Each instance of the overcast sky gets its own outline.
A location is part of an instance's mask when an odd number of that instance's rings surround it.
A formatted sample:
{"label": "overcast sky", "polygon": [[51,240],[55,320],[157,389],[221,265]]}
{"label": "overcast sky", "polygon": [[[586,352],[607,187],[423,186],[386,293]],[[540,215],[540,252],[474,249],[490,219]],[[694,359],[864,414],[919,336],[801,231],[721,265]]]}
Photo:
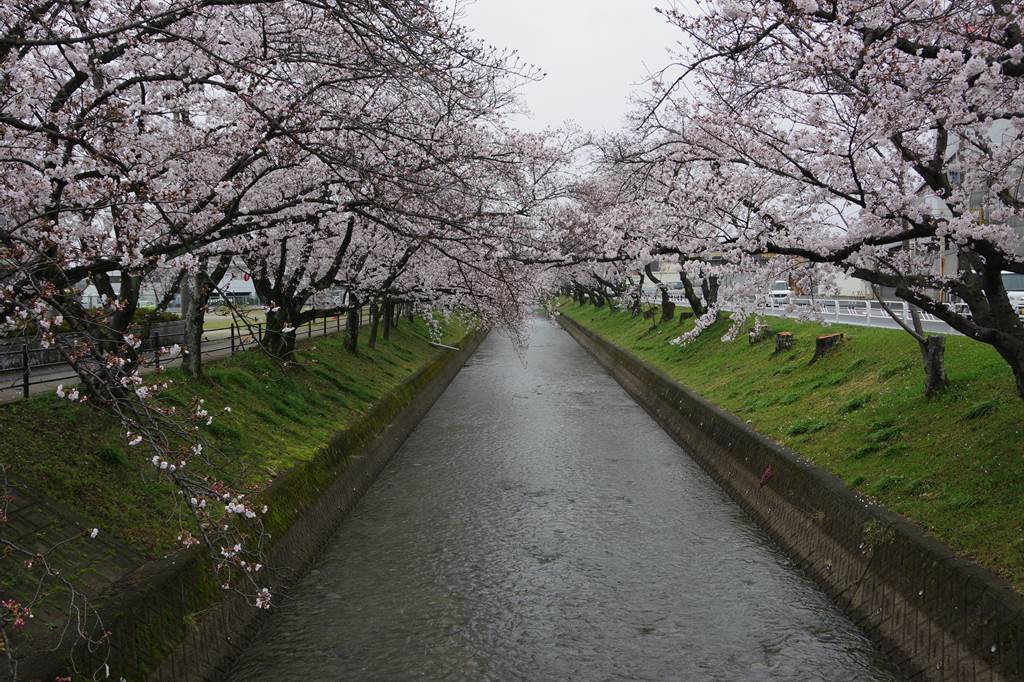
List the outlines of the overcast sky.
{"label": "overcast sky", "polygon": [[532,113],[532,120],[515,122],[522,128],[535,130],[573,120],[582,128],[597,131],[618,129],[628,108],[627,99],[636,84],[642,82],[649,71],[661,69],[668,61],[667,50],[679,36],[654,10],[655,3],[668,4],[662,0],[477,0],[464,7],[464,23],[474,29],[477,37],[497,46],[517,49],[522,57],[549,74],[542,82],[529,85],[524,89],[525,100]]}

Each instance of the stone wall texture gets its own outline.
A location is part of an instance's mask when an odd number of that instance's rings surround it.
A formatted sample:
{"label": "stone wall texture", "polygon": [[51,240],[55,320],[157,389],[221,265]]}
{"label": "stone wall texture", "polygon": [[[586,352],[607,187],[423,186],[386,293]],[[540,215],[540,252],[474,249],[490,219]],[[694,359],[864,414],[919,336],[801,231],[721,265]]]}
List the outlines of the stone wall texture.
{"label": "stone wall texture", "polygon": [[[666,430],[834,600],[912,680],[996,681],[1024,679],[1024,603],[1003,578],[953,554],[951,550],[904,519],[858,496],[833,475],[815,467],[675,381],[563,315],[558,320]],[[769,466],[775,473],[763,488],[759,480]]]}

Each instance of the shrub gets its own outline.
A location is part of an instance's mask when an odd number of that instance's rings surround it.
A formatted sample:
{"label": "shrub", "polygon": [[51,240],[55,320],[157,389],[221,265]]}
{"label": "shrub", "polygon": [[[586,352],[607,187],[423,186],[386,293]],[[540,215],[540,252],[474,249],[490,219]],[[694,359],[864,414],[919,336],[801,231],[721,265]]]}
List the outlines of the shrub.
{"label": "shrub", "polygon": [[177,321],[181,319],[180,315],[167,311],[156,312],[154,308],[138,307],[133,315],[133,324],[139,325],[144,324],[148,321],[156,323],[163,322]]}

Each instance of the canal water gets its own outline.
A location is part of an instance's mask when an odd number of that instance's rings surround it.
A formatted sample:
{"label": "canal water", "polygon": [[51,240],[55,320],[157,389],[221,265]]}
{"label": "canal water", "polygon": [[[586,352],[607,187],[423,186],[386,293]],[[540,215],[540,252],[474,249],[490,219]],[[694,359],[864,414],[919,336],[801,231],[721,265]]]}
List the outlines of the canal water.
{"label": "canal water", "polygon": [[316,565],[278,608],[238,662],[231,680],[843,680],[896,680],[897,676],[866,639],[582,348],[548,320],[536,319],[525,366],[504,337],[492,332],[339,530]]}

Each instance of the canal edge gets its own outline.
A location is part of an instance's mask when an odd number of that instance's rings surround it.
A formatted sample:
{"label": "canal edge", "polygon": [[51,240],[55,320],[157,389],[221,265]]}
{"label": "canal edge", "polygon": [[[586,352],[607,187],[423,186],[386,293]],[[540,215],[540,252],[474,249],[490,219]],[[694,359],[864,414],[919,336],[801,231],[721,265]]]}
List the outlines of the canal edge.
{"label": "canal edge", "polygon": [[[557,316],[557,321],[659,424],[831,598],[909,678],[927,680],[991,681],[1024,679],[1024,602],[1003,578],[957,555],[902,517],[859,496],[834,475],[808,463],[792,451],[776,443],[633,355],[565,316]],[[761,481],[769,467],[773,473],[764,485]]]}
{"label": "canal edge", "polygon": [[[287,519],[267,553],[267,570],[273,570],[278,600],[306,573],[337,528],[482,343],[490,330],[468,333],[459,344],[461,349],[443,352],[372,406],[367,413],[340,432],[313,459],[278,476],[267,490],[265,498],[272,511],[283,509]],[[273,611],[257,610],[239,593],[221,591],[214,579],[207,554],[192,548],[146,564],[124,578],[115,592],[119,595],[104,607],[105,626],[118,634],[105,661],[110,670],[160,682],[182,682],[224,679],[231,665]]]}

